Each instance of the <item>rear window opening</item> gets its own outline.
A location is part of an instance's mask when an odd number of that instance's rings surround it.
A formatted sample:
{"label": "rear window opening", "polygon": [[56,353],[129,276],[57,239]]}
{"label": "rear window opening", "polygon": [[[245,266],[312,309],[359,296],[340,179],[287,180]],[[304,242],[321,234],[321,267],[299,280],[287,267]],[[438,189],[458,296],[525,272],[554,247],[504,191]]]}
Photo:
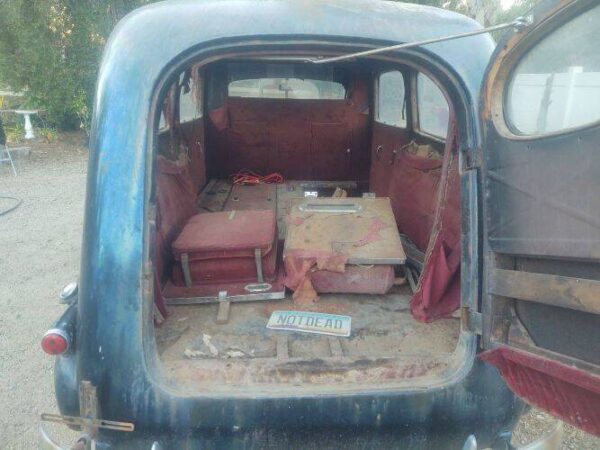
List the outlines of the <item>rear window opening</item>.
{"label": "rear window opening", "polygon": [[434,384],[448,377],[467,356],[456,311],[460,302],[460,206],[457,161],[450,110],[443,93],[433,79],[409,66],[356,62],[320,67],[304,63],[244,59],[187,66],[167,90],[155,129],[156,155],[153,198],[157,216],[151,254],[156,277],[156,343],[164,374],[173,385],[187,392],[222,393],[323,391],[367,389]]}
{"label": "rear window opening", "polygon": [[239,80],[231,82],[228,86],[228,97],[262,98],[294,99],[315,100],[322,99],[335,100],[343,100],[345,97],[345,90],[342,84],[329,81],[317,80],[307,80],[295,78],[260,78],[262,79]]}

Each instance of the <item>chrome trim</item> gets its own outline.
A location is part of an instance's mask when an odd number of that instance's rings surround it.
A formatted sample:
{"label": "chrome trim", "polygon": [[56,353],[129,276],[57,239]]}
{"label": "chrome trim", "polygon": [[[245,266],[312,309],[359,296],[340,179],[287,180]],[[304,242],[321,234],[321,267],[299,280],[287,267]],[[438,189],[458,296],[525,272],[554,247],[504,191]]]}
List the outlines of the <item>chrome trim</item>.
{"label": "chrome trim", "polygon": [[72,282],[68,283],[63,289],[59,295],[60,302],[66,304],[70,303],[70,299],[78,294],[78,283],[75,281]]}
{"label": "chrome trim", "polygon": [[[243,302],[267,300],[280,300],[285,298],[285,289],[281,291],[266,293],[256,293],[237,295],[227,297],[227,300],[234,302]],[[203,304],[218,303],[220,300],[215,296],[209,296],[205,297],[174,298],[166,298],[164,302],[168,305],[184,305]]]}
{"label": "chrome trim", "polygon": [[[554,427],[549,433],[530,443],[517,447],[509,447],[515,450],[560,450],[564,434],[564,425],[562,421],[556,419],[556,423]],[[461,450],[479,450],[479,449],[475,435],[472,434],[468,436]]]}
{"label": "chrome trim", "polygon": [[261,282],[263,283],[254,283],[246,285],[244,289],[248,292],[252,293],[256,293],[267,292],[271,290],[273,286],[269,283]]}
{"label": "chrome trim", "polygon": [[342,204],[334,203],[329,204],[325,203],[311,203],[307,202],[299,205],[298,208],[301,212],[328,213],[359,213],[362,209],[362,205],[353,203],[340,203]]}
{"label": "chrome trim", "polygon": [[38,448],[41,450],[68,450],[55,442],[49,435],[42,424],[40,424],[39,429],[39,442]]}

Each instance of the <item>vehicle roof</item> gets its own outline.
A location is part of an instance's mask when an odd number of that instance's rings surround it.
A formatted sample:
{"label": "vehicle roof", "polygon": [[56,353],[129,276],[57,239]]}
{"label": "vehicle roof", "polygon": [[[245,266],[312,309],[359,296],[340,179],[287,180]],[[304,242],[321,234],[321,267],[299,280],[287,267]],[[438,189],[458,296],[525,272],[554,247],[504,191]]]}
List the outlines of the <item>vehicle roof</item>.
{"label": "vehicle roof", "polygon": [[[204,0],[176,0],[150,4],[127,15],[117,27],[108,43],[103,66],[105,70],[118,71],[134,64],[145,67],[145,77],[154,75],[178,55],[191,47],[211,42],[243,37],[322,38],[326,40],[366,41],[393,44],[433,38],[482,28],[477,22],[463,15],[433,7],[380,0]],[[421,48],[438,56],[457,72],[471,93],[478,92],[484,70],[495,44],[488,34],[451,41],[429,45]]]}

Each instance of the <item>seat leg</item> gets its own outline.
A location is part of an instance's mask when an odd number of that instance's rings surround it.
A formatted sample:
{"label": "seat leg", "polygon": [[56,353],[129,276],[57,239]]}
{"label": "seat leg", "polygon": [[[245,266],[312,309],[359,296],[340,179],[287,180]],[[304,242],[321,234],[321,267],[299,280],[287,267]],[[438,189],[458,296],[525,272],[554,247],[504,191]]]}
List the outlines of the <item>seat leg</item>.
{"label": "seat leg", "polygon": [[220,325],[222,324],[226,324],[229,320],[231,301],[227,299],[227,291],[220,291],[218,295],[219,306],[217,316],[216,323]]}
{"label": "seat leg", "polygon": [[191,273],[189,265],[189,256],[186,252],[181,255],[181,262],[184,279],[186,286],[186,287],[191,288],[192,286],[192,282]]}
{"label": "seat leg", "polygon": [[255,249],[255,261],[257,272],[257,279],[258,283],[264,283],[264,278],[262,264],[262,257],[261,250],[262,249],[259,248]]}

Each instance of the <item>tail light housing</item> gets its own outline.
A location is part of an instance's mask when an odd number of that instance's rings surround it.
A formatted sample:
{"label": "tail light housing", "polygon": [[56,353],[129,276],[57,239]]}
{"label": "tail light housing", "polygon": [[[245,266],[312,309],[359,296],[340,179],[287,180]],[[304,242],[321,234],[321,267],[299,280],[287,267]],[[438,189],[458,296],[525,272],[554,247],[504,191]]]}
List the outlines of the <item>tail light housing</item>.
{"label": "tail light housing", "polygon": [[57,328],[52,328],[45,333],[41,341],[41,346],[44,352],[50,355],[56,356],[61,355],[67,352],[71,345],[70,339],[68,335],[62,330]]}

